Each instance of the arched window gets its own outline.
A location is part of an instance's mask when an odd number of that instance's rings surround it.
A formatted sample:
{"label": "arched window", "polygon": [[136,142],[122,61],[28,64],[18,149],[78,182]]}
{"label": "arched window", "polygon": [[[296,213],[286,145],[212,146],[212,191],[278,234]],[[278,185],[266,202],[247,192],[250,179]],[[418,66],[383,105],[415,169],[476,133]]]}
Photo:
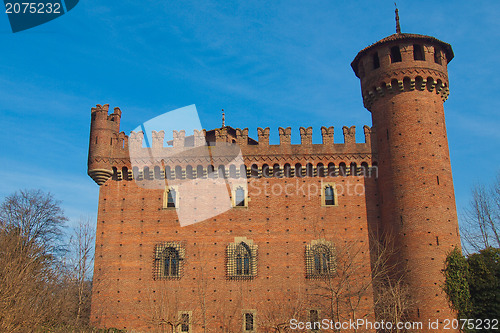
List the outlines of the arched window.
{"label": "arched window", "polygon": [[329,177],[333,177],[336,176],[336,168],[334,163],[329,163],[328,166],[328,175]]}
{"label": "arched window", "polygon": [[279,164],[274,164],[273,169],[273,176],[279,178],[282,176],[281,173],[281,169]]}
{"label": "arched window", "polygon": [[251,258],[251,253],[250,249],[247,244],[246,245],[244,242],[240,243],[236,249],[236,274],[242,276],[246,276],[250,274],[251,270],[250,266]]}
{"label": "arched window", "polygon": [[264,164],[263,166],[262,164],[262,173],[263,177],[268,178],[272,177],[271,176],[270,173],[270,169],[268,164]]}
{"label": "arched window", "polygon": [[164,254],[164,261],[163,265],[164,265],[163,273],[165,277],[175,277],[179,276],[179,256],[178,252],[175,248],[169,247],[165,249]]}
{"label": "arched window", "polygon": [[366,162],[362,162],[361,165],[362,176],[367,177],[369,176],[368,171],[369,170],[368,163]]}
{"label": "arched window", "polygon": [[318,163],[316,169],[317,167],[317,176],[320,177],[325,177],[325,168],[323,164],[322,163]]}
{"label": "arched window", "polygon": [[342,161],[339,165],[339,175],[345,177],[347,174],[346,164],[343,162]]}
{"label": "arched window", "polygon": [[358,175],[358,171],[357,164],[354,162],[353,161],[350,165],[350,175],[352,176],[356,176]]}
{"label": "arched window", "polygon": [[235,238],[236,242],[228,245],[227,252],[228,257],[227,260],[227,271],[228,277],[237,279],[242,278],[251,278],[255,276],[257,272],[256,267],[257,246],[252,243],[254,242],[243,237],[244,238]]}
{"label": "arched window", "polygon": [[184,257],[184,249],[179,242],[164,242],[166,243],[157,244],[155,247],[155,256],[154,279],[177,278],[181,277],[182,269],[182,264]]}
{"label": "arched window", "polygon": [[252,164],[251,167],[251,177],[254,178],[258,178],[259,176],[259,168],[256,164]]}
{"label": "arched window", "polygon": [[240,178],[247,178],[247,169],[246,165],[242,164],[240,167]]}
{"label": "arched window", "polygon": [[314,247],[314,273],[318,275],[325,275],[329,274],[330,270],[330,263],[331,257],[329,249],[325,246],[323,245],[319,245]]}
{"label": "arched window", "polygon": [[230,178],[234,178],[233,179],[237,178],[236,167],[234,164],[231,164],[229,168],[229,174]]}
{"label": "arched window", "polygon": [[183,171],[181,166],[176,166],[175,169],[175,178],[178,179],[183,179]]}
{"label": "arched window", "polygon": [[309,177],[313,177],[314,175],[314,168],[312,164],[311,163],[307,163],[306,166],[306,176]]}
{"label": "arched window", "polygon": [[333,185],[332,185],[329,184],[324,187],[324,205],[327,206],[331,206],[335,205],[335,194]]}
{"label": "arched window", "polygon": [[196,169],[196,177],[199,178],[204,178],[205,174],[205,171],[203,166],[202,165],[198,165]]}
{"label": "arched window", "polygon": [[302,167],[300,163],[296,163],[295,166],[295,176],[298,177],[303,177],[302,168]]}
{"label": "arched window", "polygon": [[191,165],[187,165],[186,168],[186,178],[190,179],[194,179],[195,177],[194,178],[193,167]]}
{"label": "arched window", "polygon": [[292,172],[291,167],[289,163],[286,163],[284,166],[284,176],[288,178],[292,177]]}
{"label": "arched window", "polygon": [[165,166],[165,178],[169,180],[172,179],[172,174],[170,166],[166,165],[168,166]]}
{"label": "arched window", "polygon": [[219,165],[218,170],[218,177],[221,179],[227,178],[225,176],[225,166],[223,165]]}
{"label": "arched window", "polygon": [[333,244],[325,240],[314,240],[306,246],[306,262],[307,278],[318,278],[331,276],[335,273],[336,265]]}

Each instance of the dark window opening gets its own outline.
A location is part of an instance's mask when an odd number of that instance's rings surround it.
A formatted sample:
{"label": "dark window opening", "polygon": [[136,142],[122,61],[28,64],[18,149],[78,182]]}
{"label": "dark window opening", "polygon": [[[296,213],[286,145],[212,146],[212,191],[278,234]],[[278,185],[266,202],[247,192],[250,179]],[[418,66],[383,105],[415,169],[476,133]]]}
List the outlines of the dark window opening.
{"label": "dark window opening", "polygon": [[424,51],[422,46],[418,44],[414,44],[413,46],[413,50],[414,60],[423,61],[425,61],[425,56]]}
{"label": "dark window opening", "polygon": [[179,275],[179,254],[177,250],[171,247],[168,248],[164,250],[164,276],[169,277],[175,277]]}
{"label": "dark window opening", "polygon": [[329,249],[325,246],[318,246],[315,248],[314,255],[314,273],[318,275],[328,275],[330,272],[330,253]]}
{"label": "dark window opening", "polygon": [[326,186],[324,191],[325,195],[325,205],[335,205],[335,200],[333,187],[331,186]]}
{"label": "dark window opening", "polygon": [[395,47],[391,47],[390,51],[391,57],[391,63],[401,62],[402,60],[401,54],[399,46],[393,46]]}
{"label": "dark window opening", "polygon": [[175,208],[176,198],[176,192],[174,189],[170,189],[168,192],[167,201],[167,207],[171,208]]}
{"label": "dark window opening", "polygon": [[309,320],[311,324],[312,330],[314,332],[318,331],[320,328],[320,321],[319,314],[318,310],[310,310],[309,313]]}
{"label": "dark window opening", "polygon": [[376,69],[380,67],[380,62],[379,58],[378,53],[374,53],[373,56],[373,69]]}
{"label": "dark window opening", "polygon": [[189,314],[182,314],[181,317],[181,332],[189,332]]}
{"label": "dark window opening", "polygon": [[251,313],[245,313],[245,318],[244,316],[245,322],[245,330],[248,331],[253,331],[254,329],[254,315]]}
{"label": "dark window opening", "polygon": [[439,48],[435,47],[434,48],[434,62],[441,65],[442,63],[441,56],[441,52]]}
{"label": "dark window opening", "polygon": [[251,274],[251,251],[247,244],[243,243],[242,243],[237,247],[236,252],[236,274],[242,276],[247,276]]}

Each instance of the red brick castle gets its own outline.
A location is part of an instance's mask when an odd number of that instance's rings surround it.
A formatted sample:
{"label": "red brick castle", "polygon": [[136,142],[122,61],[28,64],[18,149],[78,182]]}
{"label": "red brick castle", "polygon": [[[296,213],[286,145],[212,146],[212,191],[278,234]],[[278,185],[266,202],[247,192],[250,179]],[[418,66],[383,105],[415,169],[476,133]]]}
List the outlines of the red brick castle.
{"label": "red brick castle", "polygon": [[[322,144],[312,143],[312,128],[300,128],[301,144],[291,144],[291,128],[279,128],[279,145],[269,144],[269,128],[258,128],[258,141],[248,137],[248,130],[225,126],[209,131],[175,132],[172,142],[165,142],[164,132],[153,132],[151,147],[142,148],[143,132],[131,133],[130,137],[120,131],[121,110],[117,108],[109,115],[108,105],[92,107],[88,173],[100,187],[91,321],[97,326],[141,331],[192,332],[270,332],[289,327],[291,318],[298,323],[315,322],[327,318],[332,325],[358,319],[374,322],[388,318],[381,295],[387,283],[374,285],[373,280],[388,275],[388,281],[403,281],[408,295],[399,295],[406,301],[404,320],[423,322],[423,332],[429,331],[427,322],[454,317],[441,289],[443,264],[448,252],[460,244],[443,104],[449,95],[447,65],[454,58],[451,46],[433,37],[402,33],[397,28],[397,33],[381,40],[358,53],[351,65],[361,84],[364,105],[372,113],[373,127],[364,126],[365,143],[356,143],[354,127],[343,127],[344,143],[334,143],[332,127],[321,127]],[[208,179],[225,181],[230,208],[196,223],[181,228],[177,212],[183,207],[206,212],[220,199],[220,193],[195,186],[189,193],[179,191],[177,184],[188,181],[194,184]],[[391,271],[380,270],[381,244],[390,244],[392,249],[384,263]],[[137,151],[154,151],[154,158],[144,159],[129,154],[133,145]],[[241,148],[242,159],[235,159],[224,148],[232,145]],[[375,327],[359,327],[358,332],[375,332]],[[181,155],[173,153],[177,149],[189,152]],[[197,154],[201,148],[210,154]]]}

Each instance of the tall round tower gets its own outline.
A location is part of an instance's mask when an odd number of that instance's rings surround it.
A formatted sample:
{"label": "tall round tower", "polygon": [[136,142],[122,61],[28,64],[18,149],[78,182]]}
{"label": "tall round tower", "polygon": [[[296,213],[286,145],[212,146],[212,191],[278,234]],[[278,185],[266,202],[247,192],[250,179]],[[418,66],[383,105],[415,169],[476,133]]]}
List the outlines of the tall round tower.
{"label": "tall round tower", "polygon": [[441,287],[443,279],[442,271],[447,254],[455,247],[460,247],[460,242],[443,104],[449,95],[447,66],[454,56],[451,46],[433,37],[415,34],[401,33],[397,16],[397,33],[387,37],[364,49],[358,53],[351,65],[356,75],[360,79],[364,105],[371,113],[377,139],[375,146],[378,158],[378,183],[381,220],[380,230],[382,236],[389,236],[395,241],[397,256],[414,302],[409,312],[410,319],[424,322],[424,331],[429,320],[454,318]]}

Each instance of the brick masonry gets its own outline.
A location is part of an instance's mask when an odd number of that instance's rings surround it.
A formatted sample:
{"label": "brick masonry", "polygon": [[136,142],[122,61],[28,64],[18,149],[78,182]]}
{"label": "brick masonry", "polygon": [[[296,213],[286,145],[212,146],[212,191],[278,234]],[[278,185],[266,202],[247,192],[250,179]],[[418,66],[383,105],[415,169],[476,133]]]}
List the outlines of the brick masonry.
{"label": "brick masonry", "polygon": [[[322,127],[323,144],[313,144],[311,138],[312,128],[300,128],[301,145],[290,144],[290,128],[279,128],[280,145],[269,145],[269,129],[258,129],[258,140],[249,138],[247,129],[222,128],[190,134],[175,131],[172,146],[165,146],[163,133],[153,133],[152,148],[142,148],[142,133],[131,133],[129,137],[119,130],[121,110],[117,108],[109,115],[109,105],[92,107],[88,171],[100,187],[91,321],[98,326],[151,332],[176,320],[181,312],[190,314],[192,332],[242,331],[242,310],[254,312],[258,331],[265,331],[277,323],[294,317],[307,321],[307,309],[317,309],[326,316],[329,303],[317,295],[323,293],[325,284],[339,282],[311,279],[306,276],[306,246],[317,239],[331,242],[337,249],[337,270],[341,271],[346,247],[357,254],[352,260],[356,268],[353,278],[358,286],[370,283],[370,236],[395,238],[398,251],[393,259],[405,273],[415,303],[410,312],[410,319],[423,322],[454,317],[441,290],[443,263],[447,253],[460,244],[443,106],[449,92],[446,65],[454,57],[450,46],[432,37],[406,34],[394,34],[361,51],[351,65],[360,79],[364,104],[373,115],[373,128],[364,127],[365,142],[356,144],[354,127],[343,127],[344,143],[333,143],[333,128]],[[150,190],[138,185],[148,182],[166,186],[177,178],[196,178],[192,170],[225,164],[229,161],[227,150],[221,148],[233,143],[239,146],[247,170],[230,175],[248,181],[248,207],[236,207],[206,220],[184,227],[180,226],[175,209],[164,209],[164,191],[160,186]],[[228,245],[243,236],[257,246],[257,274],[249,279],[229,279],[226,270]],[[184,248],[181,278],[156,279],[154,270],[155,246],[165,242],[176,242]],[[339,319],[360,318],[375,319],[373,290],[368,287],[354,313],[346,302],[339,307]],[[336,184],[336,206],[322,206],[321,187],[327,183]],[[180,158],[175,153],[190,141],[195,147]],[[210,147],[200,147],[211,154],[200,158],[196,145],[211,142]],[[210,201],[193,202],[195,209],[210,209]],[[401,62],[391,62],[393,46],[399,49]],[[415,60],[414,45],[421,46],[424,60]],[[334,174],[322,174],[320,167],[329,165]],[[153,150],[157,160],[147,160],[148,149]],[[287,186],[294,189],[290,195],[283,192]],[[294,174],[284,175],[284,168],[291,169]],[[376,51],[379,64],[373,64]],[[272,175],[279,168],[280,176]],[[370,170],[370,175],[358,174]]]}

